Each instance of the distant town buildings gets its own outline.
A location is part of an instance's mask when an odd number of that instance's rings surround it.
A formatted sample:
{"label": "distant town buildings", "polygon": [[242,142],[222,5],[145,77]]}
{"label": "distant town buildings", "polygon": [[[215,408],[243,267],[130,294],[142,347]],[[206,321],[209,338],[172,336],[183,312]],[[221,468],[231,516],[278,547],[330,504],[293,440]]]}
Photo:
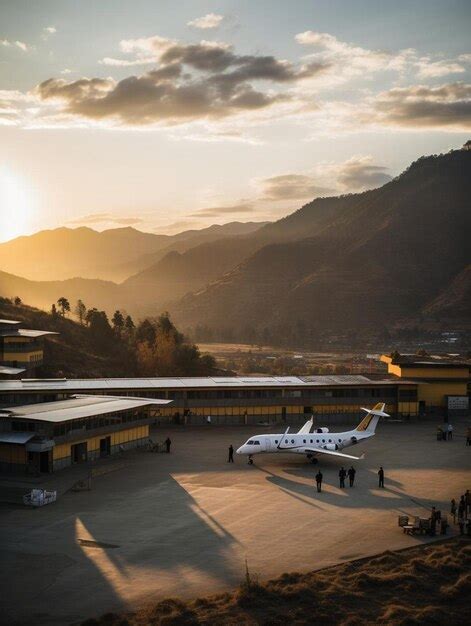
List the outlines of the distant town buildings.
{"label": "distant town buildings", "polygon": [[22,322],[15,320],[0,319],[0,378],[14,378],[20,376],[26,377],[35,375],[37,368],[41,366],[43,362],[43,338],[48,335],[53,335],[58,333],[50,331],[26,329],[22,327]]}

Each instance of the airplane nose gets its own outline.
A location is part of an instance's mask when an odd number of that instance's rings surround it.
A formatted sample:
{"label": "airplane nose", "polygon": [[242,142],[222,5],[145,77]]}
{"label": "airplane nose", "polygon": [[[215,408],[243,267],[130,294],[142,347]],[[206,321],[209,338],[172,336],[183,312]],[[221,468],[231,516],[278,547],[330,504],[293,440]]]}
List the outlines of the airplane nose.
{"label": "airplane nose", "polygon": [[236,454],[241,454],[242,452],[242,450],[243,446],[239,447],[236,451]]}

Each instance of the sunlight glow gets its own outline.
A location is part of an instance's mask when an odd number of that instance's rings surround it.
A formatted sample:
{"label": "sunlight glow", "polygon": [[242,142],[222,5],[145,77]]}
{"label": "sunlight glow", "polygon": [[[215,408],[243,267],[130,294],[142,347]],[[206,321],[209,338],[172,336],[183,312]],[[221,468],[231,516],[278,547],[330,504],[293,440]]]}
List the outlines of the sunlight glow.
{"label": "sunlight glow", "polygon": [[27,233],[31,226],[34,213],[35,201],[31,187],[27,184],[26,180],[12,172],[10,169],[4,166],[0,166],[0,241],[6,241],[13,238]]}

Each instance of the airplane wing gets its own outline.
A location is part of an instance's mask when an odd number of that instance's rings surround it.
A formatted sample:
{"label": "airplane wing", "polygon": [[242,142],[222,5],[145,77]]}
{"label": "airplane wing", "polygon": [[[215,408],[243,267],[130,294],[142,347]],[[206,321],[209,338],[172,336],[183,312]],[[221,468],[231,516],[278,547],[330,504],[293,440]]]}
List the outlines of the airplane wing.
{"label": "airplane wing", "polygon": [[342,453],[336,451],[332,451],[321,448],[305,448],[305,452],[318,453],[344,458],[355,460],[362,460],[364,457],[364,453],[359,457]]}
{"label": "airplane wing", "polygon": [[313,417],[311,417],[301,428],[298,432],[297,434],[306,434],[310,433],[310,430],[313,424]]}

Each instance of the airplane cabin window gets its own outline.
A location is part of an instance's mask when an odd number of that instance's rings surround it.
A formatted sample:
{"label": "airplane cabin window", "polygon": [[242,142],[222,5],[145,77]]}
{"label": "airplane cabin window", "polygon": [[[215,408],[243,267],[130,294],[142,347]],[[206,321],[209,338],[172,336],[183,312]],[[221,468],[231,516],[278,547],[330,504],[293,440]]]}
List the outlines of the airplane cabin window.
{"label": "airplane cabin window", "polygon": [[325,443],[325,439],[322,439],[322,443]]}
{"label": "airplane cabin window", "polygon": [[295,443],[294,439],[292,439],[291,442],[293,445]]}
{"label": "airplane cabin window", "polygon": [[285,443],[287,444],[288,443],[288,439],[285,439]]}
{"label": "airplane cabin window", "polygon": [[275,440],[275,444],[278,444],[278,440]]}
{"label": "airplane cabin window", "polygon": [[332,441],[332,439],[331,439],[328,440],[330,444]]}
{"label": "airplane cabin window", "polygon": [[319,440],[317,438],[316,443],[319,443]]}
{"label": "airplane cabin window", "polygon": [[306,444],[306,439],[303,439],[303,443]]}

